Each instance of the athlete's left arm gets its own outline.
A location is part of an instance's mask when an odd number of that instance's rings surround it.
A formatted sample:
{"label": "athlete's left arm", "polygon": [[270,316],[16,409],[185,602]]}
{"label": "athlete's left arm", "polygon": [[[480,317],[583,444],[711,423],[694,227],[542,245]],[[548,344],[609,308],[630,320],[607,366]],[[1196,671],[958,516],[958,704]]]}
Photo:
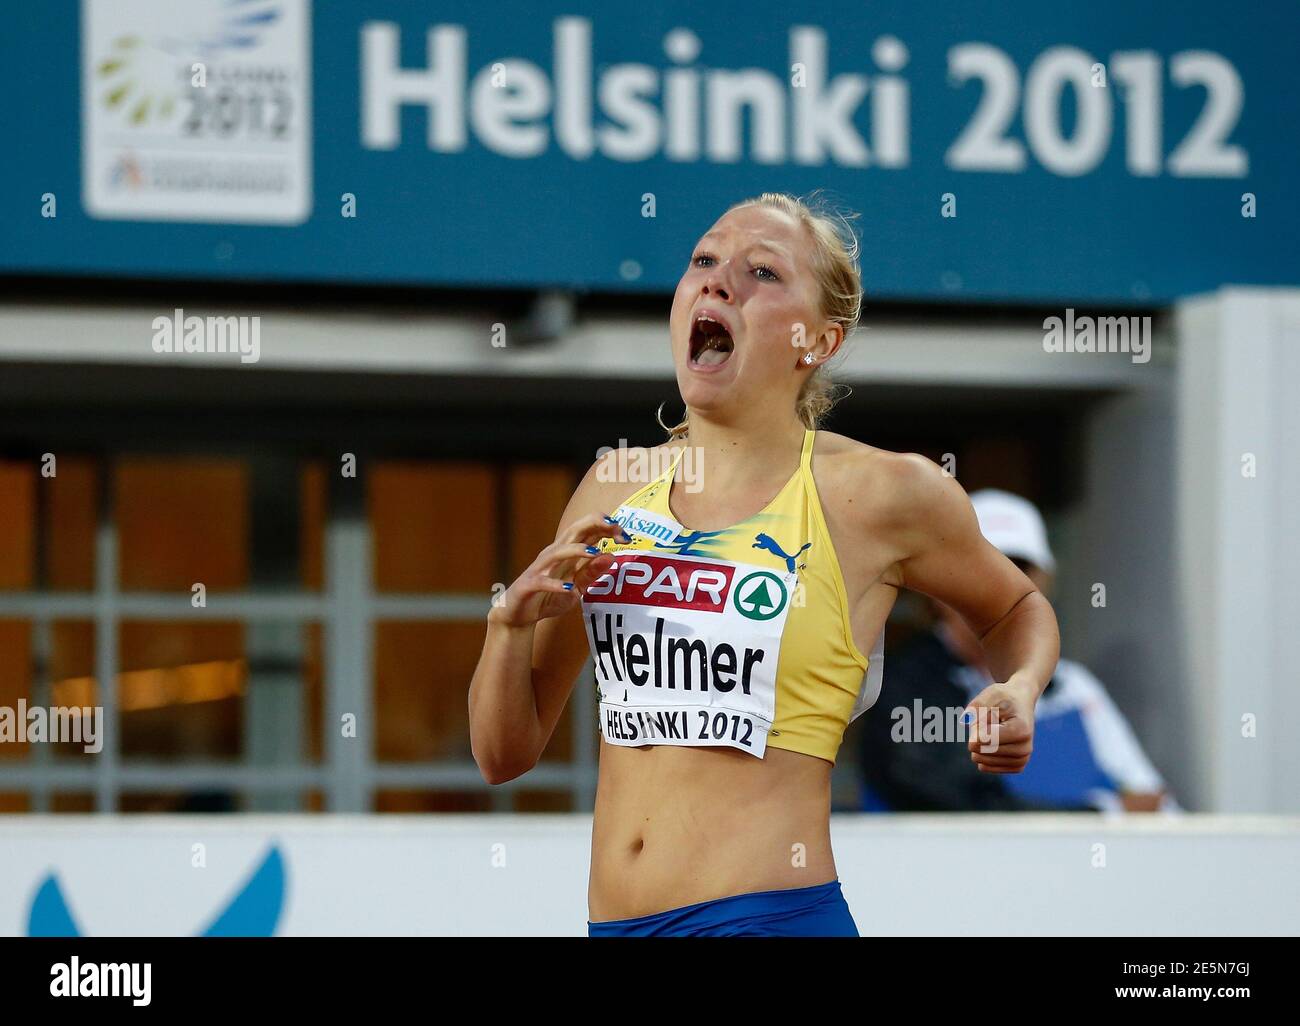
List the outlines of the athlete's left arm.
{"label": "athlete's left arm", "polygon": [[982,536],[971,502],[958,482],[924,457],[906,456],[896,470],[897,492],[906,509],[899,528],[900,558],[897,569],[902,586],[929,595],[956,610],[980,640],[996,682],[975,698],[968,707],[978,715],[996,708],[997,730],[991,740],[982,729],[972,732],[970,743],[973,760],[986,772],[1020,772],[1027,762],[1032,748],[1034,707],[1060,659],[1057,621],[1049,602],[1020,570]]}

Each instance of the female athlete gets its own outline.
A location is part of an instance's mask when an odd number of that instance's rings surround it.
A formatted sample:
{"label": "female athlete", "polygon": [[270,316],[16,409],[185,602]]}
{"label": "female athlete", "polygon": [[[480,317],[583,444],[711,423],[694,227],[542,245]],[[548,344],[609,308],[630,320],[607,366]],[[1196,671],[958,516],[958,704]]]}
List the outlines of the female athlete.
{"label": "female athlete", "polygon": [[[1059,659],[1057,625],[1050,605],[1021,571],[983,539],[966,493],[953,478],[921,455],[893,453],[817,428],[832,402],[825,367],[857,324],[861,307],[858,243],[844,219],[783,194],[765,194],[732,207],[701,238],[676,289],[668,331],[685,417],[659,448],[609,452],[589,468],[562,516],[555,539],[494,605],[469,696],[472,753],[489,784],[515,779],[539,761],[589,653],[595,668],[601,738],[588,897],[589,935],[859,935],[839,886],[829,833],[831,771],[846,725],[878,695],[882,628],[901,588],[913,589],[953,607],[977,634],[996,679],[969,707],[997,727],[971,734],[971,757],[985,773],[1019,773],[1031,754],[1035,703]],[[627,466],[665,467],[656,480],[634,487]]]}

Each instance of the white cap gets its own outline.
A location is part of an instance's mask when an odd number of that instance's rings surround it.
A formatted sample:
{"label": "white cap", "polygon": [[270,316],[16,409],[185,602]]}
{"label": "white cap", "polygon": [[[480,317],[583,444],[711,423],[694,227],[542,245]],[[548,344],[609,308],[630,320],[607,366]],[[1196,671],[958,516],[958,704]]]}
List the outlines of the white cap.
{"label": "white cap", "polygon": [[1028,500],[1008,492],[992,489],[983,489],[970,496],[982,533],[986,539],[1008,557],[1023,559],[1050,573],[1055,570],[1055,561],[1047,539],[1045,524],[1037,508]]}

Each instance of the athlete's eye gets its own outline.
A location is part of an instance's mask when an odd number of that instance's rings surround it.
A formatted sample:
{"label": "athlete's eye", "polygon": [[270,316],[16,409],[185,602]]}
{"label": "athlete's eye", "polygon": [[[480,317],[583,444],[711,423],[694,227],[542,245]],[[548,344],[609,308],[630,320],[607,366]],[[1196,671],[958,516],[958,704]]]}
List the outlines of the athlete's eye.
{"label": "athlete's eye", "polygon": [[[782,280],[779,274],[770,265],[757,265],[752,270],[756,276],[765,281],[778,282]],[[717,262],[715,257],[711,254],[705,253],[698,253],[692,258],[691,265],[698,268],[711,266]]]}

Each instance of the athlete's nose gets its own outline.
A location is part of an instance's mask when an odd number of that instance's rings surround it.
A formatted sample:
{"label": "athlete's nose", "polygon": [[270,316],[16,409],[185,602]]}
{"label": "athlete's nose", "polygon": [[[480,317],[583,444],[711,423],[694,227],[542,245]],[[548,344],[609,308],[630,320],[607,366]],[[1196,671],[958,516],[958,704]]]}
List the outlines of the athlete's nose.
{"label": "athlete's nose", "polygon": [[702,287],[702,296],[712,296],[730,302],[730,291],[719,269],[714,268],[714,273],[709,276]]}

